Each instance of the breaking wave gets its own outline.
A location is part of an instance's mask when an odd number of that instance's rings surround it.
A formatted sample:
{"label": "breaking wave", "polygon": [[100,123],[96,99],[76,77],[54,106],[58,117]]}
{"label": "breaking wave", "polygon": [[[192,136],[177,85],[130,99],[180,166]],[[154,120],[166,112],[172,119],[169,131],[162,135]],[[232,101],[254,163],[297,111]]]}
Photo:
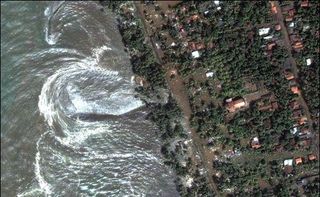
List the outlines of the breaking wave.
{"label": "breaking wave", "polygon": [[[134,112],[135,116],[125,115],[143,106],[143,102],[135,96],[134,85],[131,80],[132,72],[124,67],[129,67],[129,62],[122,58],[123,54],[119,48],[115,46],[107,35],[112,33],[112,20],[105,22],[105,17],[89,16],[88,11],[95,13],[92,9],[99,10],[98,4],[92,2],[55,2],[44,10],[46,20],[44,28],[45,40],[50,47],[45,51],[40,51],[26,56],[27,59],[42,59],[46,57],[48,61],[44,63],[47,72],[41,71],[38,75],[48,75],[44,82],[39,96],[38,107],[40,113],[46,123],[45,127],[47,131],[42,134],[36,144],[34,171],[38,187],[33,186],[26,191],[22,192],[17,196],[32,196],[40,193],[46,196],[107,196],[142,196],[146,195],[161,196],[169,196],[176,195],[175,187],[172,183],[167,181],[171,174],[162,163],[159,148],[159,143],[154,134],[155,129],[152,124],[144,120],[145,112],[140,110]],[[99,121],[87,121],[79,119],[79,114],[87,114],[110,115],[115,118]],[[83,35],[80,40],[70,36],[73,28],[81,28]],[[104,23],[109,24],[109,34]]]}

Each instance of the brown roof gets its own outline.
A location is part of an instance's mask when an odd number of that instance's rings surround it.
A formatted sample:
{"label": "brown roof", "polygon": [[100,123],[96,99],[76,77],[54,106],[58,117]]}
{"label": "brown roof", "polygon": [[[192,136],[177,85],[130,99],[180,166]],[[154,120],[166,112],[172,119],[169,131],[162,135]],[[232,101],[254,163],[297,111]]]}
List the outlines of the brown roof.
{"label": "brown roof", "polygon": [[296,86],[292,86],[291,89],[291,91],[295,94],[299,94],[300,93],[300,89]]}
{"label": "brown roof", "polygon": [[267,48],[268,50],[272,50],[273,47],[276,46],[276,43],[274,42],[270,43],[267,45]]}
{"label": "brown roof", "polygon": [[303,46],[302,42],[298,41],[294,43],[293,46],[294,49],[299,49],[303,48]]}
{"label": "brown roof", "polygon": [[271,1],[270,4],[271,2],[271,10],[273,14],[277,14],[277,9],[274,3],[274,2]]}
{"label": "brown roof", "polygon": [[309,7],[309,3],[308,0],[303,1],[301,3],[301,7]]}
{"label": "brown roof", "polygon": [[299,123],[300,125],[304,125],[307,121],[307,117],[304,116],[299,119]]}
{"label": "brown roof", "polygon": [[279,31],[280,29],[281,31],[281,26],[282,25],[279,24],[275,25],[275,30]]}
{"label": "brown roof", "polygon": [[302,164],[303,162],[302,158],[300,157],[296,158],[295,161],[296,165]]}
{"label": "brown roof", "polygon": [[290,80],[294,79],[294,75],[291,71],[287,70],[285,70],[284,72],[285,78],[288,80]]}
{"label": "brown roof", "polygon": [[255,138],[253,140],[252,138],[251,146],[253,149],[257,149],[261,147],[261,145],[258,138],[256,138],[258,140],[255,140]]}
{"label": "brown roof", "polygon": [[290,9],[288,12],[289,16],[292,16],[293,17],[295,13],[295,9]]}
{"label": "brown roof", "polygon": [[233,112],[240,108],[245,106],[246,104],[245,100],[243,98],[239,98],[241,99],[233,100],[232,101],[227,103],[226,105],[226,109],[227,108],[229,112]]}
{"label": "brown roof", "polygon": [[293,17],[291,16],[287,16],[285,19],[286,22],[289,22],[293,20]]}
{"label": "brown roof", "polygon": [[316,160],[317,159],[315,155],[311,154],[309,154],[308,157],[309,161]]}

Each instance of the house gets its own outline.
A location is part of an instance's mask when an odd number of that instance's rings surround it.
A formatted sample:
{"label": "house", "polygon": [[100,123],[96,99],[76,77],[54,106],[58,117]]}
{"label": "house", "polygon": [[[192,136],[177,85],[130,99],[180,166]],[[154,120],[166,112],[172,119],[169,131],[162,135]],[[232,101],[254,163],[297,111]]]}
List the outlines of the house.
{"label": "house", "polygon": [[288,12],[289,16],[293,17],[295,13],[295,9],[290,9]]}
{"label": "house", "polygon": [[234,112],[239,109],[246,106],[246,101],[242,98],[241,98],[234,100],[230,98],[231,99],[227,99],[226,107],[229,112]]}
{"label": "house", "polygon": [[274,3],[274,2],[271,1],[270,4],[271,2],[271,11],[273,14],[277,14],[277,9]]}
{"label": "house", "polygon": [[269,33],[270,29],[271,28],[263,28],[259,29],[259,32],[258,32],[260,36],[263,35],[267,35]]}
{"label": "house", "polygon": [[193,51],[192,53],[192,57],[195,59],[200,57],[200,55],[199,51]]}
{"label": "house", "polygon": [[291,28],[294,28],[295,24],[295,22],[291,22],[291,24],[290,22],[288,26]]}
{"label": "house", "polygon": [[299,90],[298,86],[295,85],[291,87],[291,91],[295,94],[300,94],[300,88]]}
{"label": "house", "polygon": [[295,159],[295,164],[298,165],[303,163],[303,161],[301,157],[299,157]]}
{"label": "house", "polygon": [[196,45],[196,49],[199,50],[206,48],[205,47],[204,43],[197,43]]}
{"label": "house", "polygon": [[276,43],[274,42],[272,42],[267,45],[267,50],[272,50],[275,45],[276,47]]}
{"label": "house", "polygon": [[209,77],[213,77],[214,73],[215,72],[207,72],[206,75],[207,79]]}
{"label": "house", "polygon": [[261,145],[259,141],[258,137],[254,137],[251,142],[251,146],[253,149],[257,149],[261,147]]}
{"label": "house", "polygon": [[311,161],[316,160],[317,159],[315,155],[311,154],[308,155],[308,160]]}
{"label": "house", "polygon": [[293,164],[293,159],[288,159],[284,160],[284,161],[283,165],[286,166],[292,166]]}
{"label": "house", "polygon": [[302,116],[298,121],[299,124],[302,125],[306,124],[308,119],[306,118],[308,117]]}
{"label": "house", "polygon": [[302,49],[303,47],[303,45],[301,41],[298,41],[294,43],[292,47],[295,49]]}
{"label": "house", "polygon": [[290,129],[291,134],[293,134],[293,135],[297,133],[298,131],[299,133],[299,129],[297,125],[294,126],[294,127]]}
{"label": "house", "polygon": [[287,16],[285,19],[286,22],[289,22],[293,21],[293,17],[291,16]]}
{"label": "house", "polygon": [[265,40],[269,40],[273,38],[273,35],[269,35],[264,37]]}
{"label": "house", "polygon": [[304,8],[309,7],[309,3],[308,0],[305,0],[301,2],[300,6]]}
{"label": "house", "polygon": [[275,25],[275,29],[276,31],[280,31],[281,30],[281,26],[282,25],[279,24]]}
{"label": "house", "polygon": [[306,60],[306,65],[309,66],[312,64],[312,60],[313,59],[309,58],[307,59]]}
{"label": "house", "polygon": [[294,79],[294,75],[291,71],[290,69],[285,69],[284,71],[284,75],[287,80],[291,80]]}

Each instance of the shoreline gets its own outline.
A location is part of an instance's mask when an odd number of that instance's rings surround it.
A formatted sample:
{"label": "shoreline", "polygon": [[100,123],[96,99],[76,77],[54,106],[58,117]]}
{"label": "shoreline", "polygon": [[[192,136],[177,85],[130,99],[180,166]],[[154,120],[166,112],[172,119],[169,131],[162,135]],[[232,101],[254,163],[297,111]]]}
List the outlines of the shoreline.
{"label": "shoreline", "polygon": [[[139,95],[140,98],[144,97],[150,98],[150,94],[155,95],[160,100],[164,100],[159,93],[159,89],[166,89],[169,93],[169,97],[167,103],[144,101],[150,112],[147,117],[159,127],[162,144],[161,152],[166,160],[164,163],[175,171],[176,177],[175,183],[178,191],[182,196],[191,193],[196,194],[199,186],[203,189],[203,194],[210,196],[216,195],[216,187],[213,181],[208,175],[212,173],[206,169],[207,162],[203,163],[203,150],[201,146],[197,144],[199,140],[195,131],[191,129],[189,120],[191,115],[191,110],[186,91],[183,82],[177,74],[174,80],[171,77],[173,67],[163,62],[155,47],[155,44],[146,31],[147,29],[144,19],[139,12],[139,2],[133,2],[125,3],[113,2],[103,6],[108,6],[115,15],[118,23],[117,25],[127,52],[128,52],[132,66],[133,71],[140,87]],[[137,72],[135,64],[137,60],[141,67],[147,66],[143,63],[150,62],[151,59],[152,73],[144,72]],[[131,42],[129,38],[133,36],[142,41],[144,46],[137,46]],[[149,54],[148,60],[143,55],[138,58],[135,57],[142,54],[148,54]],[[199,174],[198,168],[204,165],[204,170]],[[187,152],[181,151],[177,144],[183,148],[188,150]],[[128,24],[134,26],[130,28],[125,29]],[[174,150],[169,150],[173,146],[179,148]],[[124,8],[127,4],[131,4],[131,6]],[[136,37],[138,33],[142,37]],[[138,23],[140,27],[135,27]],[[127,16],[127,20],[123,19]],[[196,143],[192,142],[196,139]],[[132,31],[133,28],[136,32]]]}

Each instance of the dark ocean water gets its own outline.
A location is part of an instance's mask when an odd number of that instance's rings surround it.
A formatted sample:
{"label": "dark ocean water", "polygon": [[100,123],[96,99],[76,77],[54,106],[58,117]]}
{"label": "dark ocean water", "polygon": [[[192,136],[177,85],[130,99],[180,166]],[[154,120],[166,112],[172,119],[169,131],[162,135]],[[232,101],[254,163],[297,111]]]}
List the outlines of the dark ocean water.
{"label": "dark ocean water", "polygon": [[[134,85],[131,81],[132,73],[128,55],[124,51],[120,36],[115,24],[115,20],[111,13],[100,11],[101,7],[96,2],[33,2],[1,2],[1,196],[17,196],[178,196],[173,181],[173,173],[164,166],[160,152],[160,142],[155,135],[156,127],[144,119],[147,112],[140,108],[144,104],[135,96]],[[82,116],[94,116],[86,120]],[[102,114],[104,118],[95,118]]]}

